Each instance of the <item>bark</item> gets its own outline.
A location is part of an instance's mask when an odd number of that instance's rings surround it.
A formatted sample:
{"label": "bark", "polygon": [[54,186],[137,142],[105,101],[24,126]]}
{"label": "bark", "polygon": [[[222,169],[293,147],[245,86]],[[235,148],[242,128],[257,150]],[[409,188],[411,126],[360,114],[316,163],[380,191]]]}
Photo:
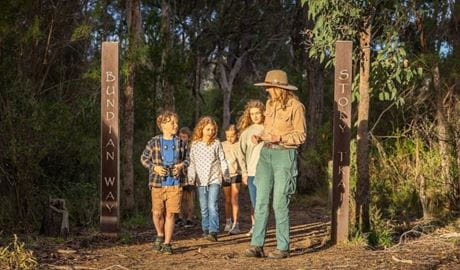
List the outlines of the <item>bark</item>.
{"label": "bark", "polygon": [[194,117],[195,123],[197,123],[200,117],[201,113],[201,108],[200,110],[201,105],[200,100],[201,85],[202,77],[202,57],[200,56],[196,56],[195,59],[196,63],[195,64],[195,74],[194,78],[193,91],[195,106]]}
{"label": "bark", "polygon": [[123,210],[129,211],[134,208],[134,180],[133,157],[133,144],[134,122],[134,87],[135,75],[136,61],[133,57],[141,41],[141,23],[140,0],[132,0],[127,1],[126,12],[128,27],[129,40],[128,57],[128,67],[127,84],[124,90],[124,106],[123,110],[124,118],[124,131],[122,140],[123,146],[123,160],[122,164],[123,168],[122,202]]}
{"label": "bark", "polygon": [[219,76],[218,78],[221,89],[223,92],[223,115],[222,130],[226,128],[230,124],[231,112],[231,97],[235,78],[241,69],[244,60],[248,52],[249,51],[245,51],[241,56],[237,57],[233,65],[227,68],[228,64],[222,57],[219,61],[218,65],[219,71]]}
{"label": "bark", "polygon": [[368,161],[369,149],[369,128],[368,130],[369,108],[370,103],[369,96],[370,59],[371,25],[367,23],[364,31],[360,32],[360,71],[359,94],[358,117],[357,144],[357,172],[358,177],[357,181],[356,216],[356,224],[364,233],[370,230],[369,206],[369,165]]}
{"label": "bark", "polygon": [[163,0],[161,4],[161,30],[163,42],[163,48],[161,56],[161,69],[162,79],[163,101],[163,106],[165,110],[170,110],[174,112],[175,108],[174,87],[171,81],[170,75],[171,73],[168,69],[169,60],[171,52],[172,45],[171,28],[171,8],[167,0]]}
{"label": "bark", "polygon": [[451,159],[451,153],[449,145],[450,138],[448,128],[448,124],[446,116],[446,109],[443,101],[445,96],[442,90],[441,83],[441,79],[438,65],[436,64],[432,70],[433,86],[435,91],[436,99],[436,110],[437,132],[439,147],[439,151],[441,158],[441,177],[443,184],[443,191],[442,191],[445,195],[449,196],[452,191],[452,183],[451,179],[450,174],[452,168]]}

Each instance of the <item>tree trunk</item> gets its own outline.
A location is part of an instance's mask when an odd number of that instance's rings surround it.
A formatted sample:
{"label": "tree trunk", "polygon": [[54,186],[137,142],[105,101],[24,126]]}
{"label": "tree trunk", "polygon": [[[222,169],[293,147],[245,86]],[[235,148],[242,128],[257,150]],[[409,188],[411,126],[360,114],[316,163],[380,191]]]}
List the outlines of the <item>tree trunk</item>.
{"label": "tree trunk", "polygon": [[370,230],[369,206],[369,166],[368,162],[369,146],[369,134],[368,125],[370,100],[369,99],[370,57],[371,27],[368,22],[364,31],[360,33],[360,71],[359,94],[358,117],[357,144],[357,178],[356,219],[356,224],[364,233]]}
{"label": "tree trunk", "polygon": [[122,140],[123,146],[123,174],[122,197],[123,210],[130,211],[134,208],[134,182],[133,157],[133,144],[134,122],[134,87],[135,75],[136,61],[134,57],[135,53],[139,46],[141,38],[141,23],[140,0],[128,0],[126,8],[129,38],[128,57],[128,67],[127,84],[124,90],[124,108],[123,112],[124,116],[124,131]]}
{"label": "tree trunk", "polygon": [[452,181],[451,176],[452,166],[453,166],[451,157],[452,153],[449,143],[450,141],[450,136],[448,128],[448,121],[446,115],[446,109],[443,101],[445,96],[443,91],[442,91],[440,74],[438,64],[436,64],[432,70],[433,86],[435,91],[436,99],[436,110],[437,132],[438,139],[439,145],[439,151],[441,158],[441,174],[440,176],[443,184],[442,193],[453,201],[454,182]]}
{"label": "tree trunk", "polygon": [[223,115],[222,124],[221,135],[223,135],[223,130],[229,125],[231,117],[231,96],[233,88],[234,81],[237,75],[241,69],[243,62],[248,51],[246,51],[239,57],[237,57],[235,62],[233,66],[231,66],[230,72],[228,72],[224,62],[223,57],[219,60],[218,66],[219,68],[219,82],[221,89],[223,92]]}
{"label": "tree trunk", "polygon": [[196,56],[195,74],[194,81],[193,92],[195,104],[194,119],[196,124],[197,123],[199,119],[201,114],[200,104],[201,79],[202,81],[202,66],[201,68],[202,61],[202,57],[200,56]]}
{"label": "tree trunk", "polygon": [[161,69],[162,79],[163,101],[163,108],[166,110],[174,111],[175,109],[174,87],[170,80],[171,72],[169,72],[168,67],[171,49],[172,48],[171,27],[171,8],[167,0],[163,0],[161,4],[161,30],[162,36],[163,48],[161,56]]}

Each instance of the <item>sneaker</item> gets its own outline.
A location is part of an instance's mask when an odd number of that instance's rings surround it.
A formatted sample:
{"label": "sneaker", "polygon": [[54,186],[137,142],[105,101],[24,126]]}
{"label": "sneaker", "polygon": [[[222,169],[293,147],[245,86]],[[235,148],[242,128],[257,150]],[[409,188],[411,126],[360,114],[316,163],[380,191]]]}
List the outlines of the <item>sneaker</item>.
{"label": "sneaker", "polygon": [[172,255],[173,254],[173,250],[171,244],[162,244],[161,248],[161,252],[164,254],[168,255]]}
{"label": "sneaker", "polygon": [[224,228],[224,232],[229,232],[232,228],[233,224],[231,220],[232,219],[227,219],[226,222],[226,224]]}
{"label": "sneaker", "polygon": [[255,246],[251,246],[251,248],[247,249],[244,253],[245,256],[248,257],[254,257],[261,258],[265,256],[264,254],[263,247]]}
{"label": "sneaker", "polygon": [[164,237],[159,237],[157,236],[154,242],[153,247],[154,251],[159,252],[161,251],[164,240]]}
{"label": "sneaker", "polygon": [[250,231],[246,233],[246,236],[252,236],[254,227],[254,225],[253,225],[250,230]]}
{"label": "sneaker", "polygon": [[207,240],[212,242],[216,242],[218,241],[217,238],[217,233],[214,233],[212,232],[208,234],[205,238]]}
{"label": "sneaker", "polygon": [[194,222],[191,220],[187,219],[184,225],[185,228],[190,228],[194,226]]}
{"label": "sneaker", "polygon": [[229,232],[230,235],[234,235],[242,233],[241,232],[239,228],[239,223],[234,223],[231,230]]}
{"label": "sneaker", "polygon": [[288,258],[289,256],[289,251],[284,251],[276,249],[274,251],[270,252],[269,253],[267,257],[267,258],[274,259],[279,259]]}

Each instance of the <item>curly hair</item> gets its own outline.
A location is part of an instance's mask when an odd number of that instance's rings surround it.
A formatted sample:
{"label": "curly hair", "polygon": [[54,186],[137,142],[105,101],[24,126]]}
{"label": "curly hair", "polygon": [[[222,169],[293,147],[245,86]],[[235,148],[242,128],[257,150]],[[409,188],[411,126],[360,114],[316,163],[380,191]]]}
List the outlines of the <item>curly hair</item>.
{"label": "curly hair", "polygon": [[199,120],[194,129],[193,133],[192,142],[194,143],[199,141],[202,140],[203,136],[203,128],[209,124],[213,125],[215,129],[215,132],[208,143],[209,144],[213,143],[215,141],[218,131],[218,127],[216,122],[212,117],[208,116],[204,116],[199,119]]}
{"label": "curly hair", "polygon": [[262,114],[262,123],[264,120],[264,116],[263,114],[265,110],[265,105],[259,100],[249,100],[246,105],[243,113],[240,117],[237,124],[237,129],[241,132],[242,132],[249,126],[253,123],[250,116],[250,109],[255,108],[261,109],[260,110]]}
{"label": "curly hair", "polygon": [[178,115],[174,112],[166,110],[165,109],[156,119],[156,123],[159,129],[162,130],[161,125],[162,124],[169,122],[172,118],[175,118],[176,120],[180,120],[179,119]]}
{"label": "curly hair", "polygon": [[293,98],[294,99],[298,100],[298,98],[292,91],[281,88],[276,88],[280,90],[281,90],[280,96],[278,98],[274,99],[271,98],[271,96],[269,96],[269,103],[270,105],[274,105],[275,102],[281,104],[281,108],[284,110],[286,107],[288,101]]}

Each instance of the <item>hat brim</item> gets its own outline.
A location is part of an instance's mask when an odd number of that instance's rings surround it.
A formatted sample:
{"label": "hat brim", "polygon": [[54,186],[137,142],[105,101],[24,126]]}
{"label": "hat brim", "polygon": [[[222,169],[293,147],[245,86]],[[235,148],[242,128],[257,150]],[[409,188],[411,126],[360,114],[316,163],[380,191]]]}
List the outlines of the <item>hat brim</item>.
{"label": "hat brim", "polygon": [[297,90],[299,89],[295,86],[291,85],[287,84],[289,85],[272,84],[263,82],[264,83],[258,83],[254,84],[255,86],[264,87],[275,87],[284,89],[289,90]]}

